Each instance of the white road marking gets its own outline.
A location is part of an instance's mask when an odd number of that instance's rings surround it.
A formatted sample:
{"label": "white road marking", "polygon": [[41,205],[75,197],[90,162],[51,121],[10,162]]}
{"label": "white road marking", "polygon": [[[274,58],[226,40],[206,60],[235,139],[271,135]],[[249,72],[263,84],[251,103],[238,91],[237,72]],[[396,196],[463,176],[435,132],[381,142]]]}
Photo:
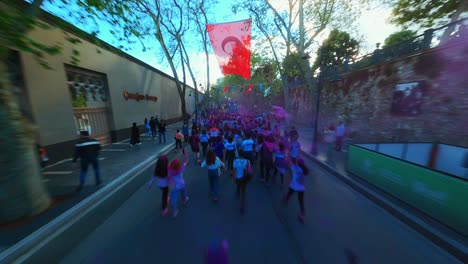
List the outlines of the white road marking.
{"label": "white road marking", "polygon": [[126,149],[103,149],[100,151],[115,152],[126,151]]}
{"label": "white road marking", "polygon": [[[43,181],[41,182],[48,182],[52,180],[46,178],[41,180]],[[0,251],[1,253],[1,248]]]}
{"label": "white road marking", "polygon": [[99,160],[105,160],[107,158],[105,157],[100,157]]}
{"label": "white road marking", "polygon": [[41,173],[44,175],[66,175],[71,174],[74,172],[72,171],[46,171]]}

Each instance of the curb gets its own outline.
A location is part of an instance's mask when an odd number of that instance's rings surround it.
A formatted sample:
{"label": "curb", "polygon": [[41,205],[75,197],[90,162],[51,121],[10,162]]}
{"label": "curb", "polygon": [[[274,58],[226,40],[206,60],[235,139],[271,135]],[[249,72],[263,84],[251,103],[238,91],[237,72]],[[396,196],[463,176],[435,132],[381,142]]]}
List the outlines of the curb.
{"label": "curb", "polygon": [[451,238],[432,227],[430,225],[399,206],[378,194],[377,192],[370,189],[356,181],[350,177],[341,174],[325,163],[322,162],[312,155],[304,151],[301,151],[304,155],[318,165],[323,169],[332,174],[340,180],[347,184],[370,200],[413,229],[456,258],[464,263],[468,263],[468,247],[462,243]]}
{"label": "curb", "polygon": [[14,245],[10,247],[0,254],[0,263],[21,263],[26,261],[32,256],[65,231],[74,224],[84,217],[94,209],[100,205],[134,179],[142,172],[152,166],[156,157],[162,154],[166,154],[174,148],[174,144],[169,144],[156,153],[110,182],[106,185],[47,224],[37,230]]}

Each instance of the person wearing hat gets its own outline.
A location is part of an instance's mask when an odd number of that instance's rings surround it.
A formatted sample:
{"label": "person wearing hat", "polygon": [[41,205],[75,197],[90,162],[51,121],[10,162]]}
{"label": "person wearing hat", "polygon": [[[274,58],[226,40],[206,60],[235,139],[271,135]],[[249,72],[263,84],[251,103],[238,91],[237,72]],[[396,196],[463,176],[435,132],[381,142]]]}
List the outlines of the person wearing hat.
{"label": "person wearing hat", "polygon": [[308,175],[309,171],[304,162],[303,158],[298,158],[296,162],[289,160],[290,167],[292,174],[291,180],[288,192],[284,198],[285,206],[293,193],[297,193],[300,209],[299,219],[303,224],[305,215],[304,203],[305,181],[305,176]]}
{"label": "person wearing hat", "polygon": [[189,198],[186,193],[185,182],[183,176],[184,172],[189,160],[187,154],[183,148],[182,153],[184,154],[185,160],[183,164],[180,159],[181,158],[176,158],[169,163],[169,174],[170,180],[169,180],[171,192],[171,205],[173,212],[174,219],[178,213],[178,196],[180,195],[184,204],[187,204]]}
{"label": "person wearing hat", "polygon": [[99,167],[98,158],[99,152],[101,148],[100,142],[95,139],[90,137],[88,131],[80,131],[80,138],[75,146],[75,151],[74,156],[72,164],[75,168],[77,159],[80,158],[81,165],[80,176],[80,183],[78,187],[77,186],[77,191],[80,191],[83,187],[87,173],[89,164],[93,166],[95,177],[96,186],[100,185],[101,183]]}

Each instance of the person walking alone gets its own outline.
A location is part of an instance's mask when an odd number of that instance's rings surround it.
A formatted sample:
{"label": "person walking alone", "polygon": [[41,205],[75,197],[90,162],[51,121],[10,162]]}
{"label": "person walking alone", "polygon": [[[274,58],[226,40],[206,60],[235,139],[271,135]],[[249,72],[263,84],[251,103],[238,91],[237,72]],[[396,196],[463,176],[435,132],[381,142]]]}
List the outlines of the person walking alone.
{"label": "person walking alone", "polygon": [[136,122],[134,122],[132,127],[131,130],[130,147],[132,147],[132,148],[136,145],[141,145],[139,129],[138,128]]}
{"label": "person walking alone", "polygon": [[162,140],[164,140],[164,145],[166,142],[166,134],[165,136],[166,128],[166,124],[164,120],[160,120],[162,121],[158,123],[159,142],[161,144],[162,144]]}
{"label": "person walking alone", "polygon": [[100,142],[95,139],[90,137],[88,131],[80,131],[80,138],[75,146],[75,152],[74,157],[72,163],[74,168],[76,166],[76,162],[79,157],[81,165],[80,170],[80,181],[77,191],[81,191],[84,185],[88,169],[90,163],[93,167],[95,175],[95,182],[96,186],[100,185],[101,183],[99,165],[98,158],[99,152],[101,148]]}
{"label": "person walking alone", "polygon": [[175,152],[178,152],[180,146],[181,151],[183,149],[182,142],[183,137],[184,137],[182,133],[181,134],[180,130],[177,130],[175,137],[174,136],[176,146],[174,147],[176,147]]}
{"label": "person walking alone", "polygon": [[156,120],[152,117],[151,116],[149,123],[150,128],[151,132],[152,139],[155,140],[156,136],[156,129],[157,125]]}

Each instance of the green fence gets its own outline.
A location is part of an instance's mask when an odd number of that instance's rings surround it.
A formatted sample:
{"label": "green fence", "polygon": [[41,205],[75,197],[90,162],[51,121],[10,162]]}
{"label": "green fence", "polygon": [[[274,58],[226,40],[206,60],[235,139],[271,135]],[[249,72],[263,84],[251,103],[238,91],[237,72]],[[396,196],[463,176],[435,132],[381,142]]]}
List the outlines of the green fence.
{"label": "green fence", "polygon": [[348,170],[354,174],[424,212],[443,223],[462,233],[463,235],[468,236],[468,182],[463,180],[410,163],[352,145],[349,147],[348,164]]}

